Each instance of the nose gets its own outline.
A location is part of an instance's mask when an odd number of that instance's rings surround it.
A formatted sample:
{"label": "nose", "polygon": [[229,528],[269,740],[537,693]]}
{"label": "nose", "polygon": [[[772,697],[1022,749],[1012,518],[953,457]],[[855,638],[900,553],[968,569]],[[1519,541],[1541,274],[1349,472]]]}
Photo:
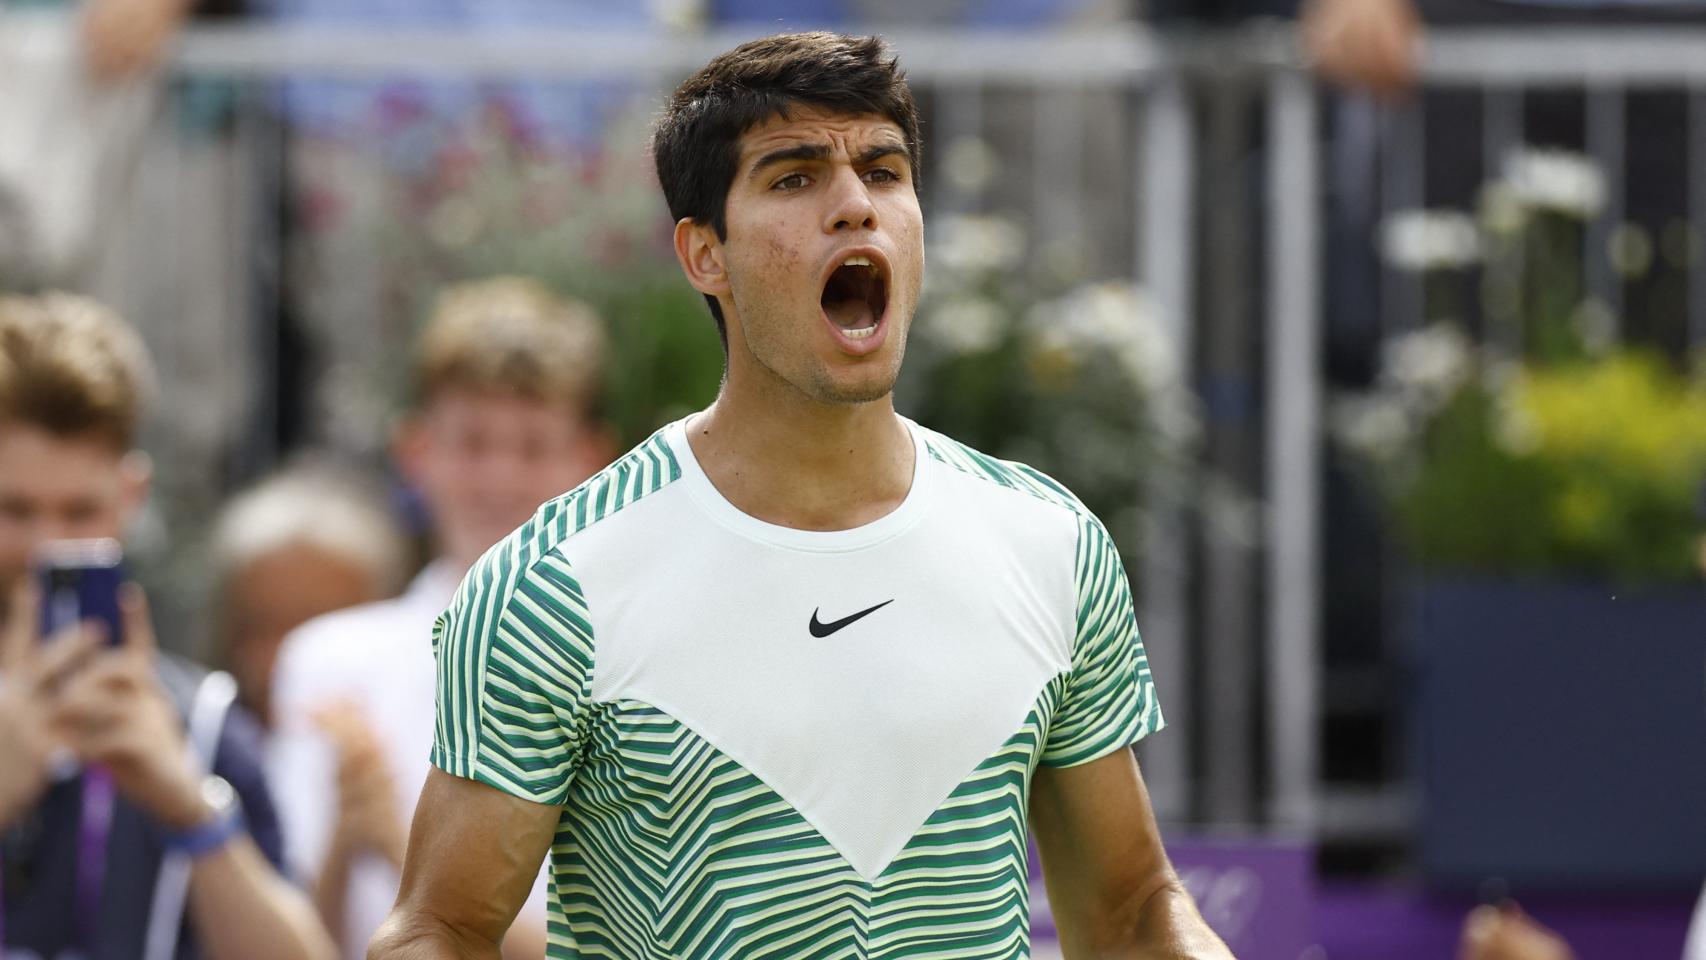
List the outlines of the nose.
{"label": "nose", "polygon": [[874,229],[877,225],[877,213],[866,184],[852,167],[837,167],[830,191],[831,201],[825,223],[826,232],[832,233],[853,229]]}

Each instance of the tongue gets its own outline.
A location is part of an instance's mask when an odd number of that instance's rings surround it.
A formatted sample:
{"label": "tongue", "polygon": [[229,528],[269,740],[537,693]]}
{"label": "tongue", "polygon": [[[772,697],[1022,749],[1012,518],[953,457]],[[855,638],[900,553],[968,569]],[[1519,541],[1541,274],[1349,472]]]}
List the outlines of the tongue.
{"label": "tongue", "polygon": [[824,302],[823,307],[828,318],[842,329],[861,329],[875,325],[877,319],[869,303],[861,298],[849,298]]}

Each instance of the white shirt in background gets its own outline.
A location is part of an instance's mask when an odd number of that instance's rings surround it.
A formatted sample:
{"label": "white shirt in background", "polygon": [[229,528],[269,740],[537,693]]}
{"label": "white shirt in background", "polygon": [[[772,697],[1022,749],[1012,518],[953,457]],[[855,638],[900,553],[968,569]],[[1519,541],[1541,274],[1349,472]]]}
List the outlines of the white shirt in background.
{"label": "white shirt in background", "polygon": [[[290,869],[306,884],[319,876],[328,851],[337,811],[336,758],[330,741],[316,729],[312,717],[318,709],[345,701],[361,708],[383,748],[395,782],[399,815],[409,824],[429,768],[435,718],[435,670],[431,642],[432,625],[451,600],[461,578],[457,569],[441,560],[424,569],[400,597],[330,613],[304,624],[285,638],[273,678],[274,734],[268,756],[268,777],[276,796]],[[364,958],[367,943],[393,907],[401,878],[384,858],[371,854],[352,864],[344,931],[335,931],[346,958]],[[539,882],[515,924],[543,927],[545,919],[544,885]]]}

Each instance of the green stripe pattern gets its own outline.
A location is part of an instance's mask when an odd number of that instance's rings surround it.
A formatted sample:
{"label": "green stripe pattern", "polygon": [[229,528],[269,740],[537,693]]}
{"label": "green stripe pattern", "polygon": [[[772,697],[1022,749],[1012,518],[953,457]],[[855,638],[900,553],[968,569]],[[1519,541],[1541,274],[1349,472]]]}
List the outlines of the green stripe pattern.
{"label": "green stripe pattern", "polygon": [[932,456],[945,464],[1070,507],[1079,518],[1079,624],[1072,669],[1047,684],[1021,727],[950,794],[878,878],[866,881],[796,810],[767,785],[672,717],[638,700],[589,703],[597,597],[588,599],[555,545],[680,477],[667,445],[658,435],[582,486],[554,502],[477,564],[434,633],[439,665],[439,718],[432,761],[442,769],[530,800],[563,805],[551,858],[550,958],[655,958],[937,958],[1011,960],[1029,955],[1025,812],[1036,764],[1082,763],[1129,743],[1160,725],[1122,571],[1105,530],[1059,485],[1027,467],[992,460],[939,435],[926,434]]}
{"label": "green stripe pattern", "polygon": [[673,718],[635,700],[600,705],[554,846],[555,899],[550,916],[551,956],[617,958],[942,958],[1006,960],[1028,956],[1028,906],[1024,818],[1029,780],[1042,738],[1042,720],[1061,688],[1053,683],[1021,728],[951,794],[878,878],[869,883],[791,806],[769,787]]}
{"label": "green stripe pattern", "polygon": [[434,629],[438,705],[432,761],[440,769],[543,803],[562,803],[567,793],[586,734],[586,710],[594,651],[587,601],[566,562],[554,549],[563,539],[678,480],[680,469],[661,431],[574,490],[542,506],[532,519],[491,549],[474,565]]}

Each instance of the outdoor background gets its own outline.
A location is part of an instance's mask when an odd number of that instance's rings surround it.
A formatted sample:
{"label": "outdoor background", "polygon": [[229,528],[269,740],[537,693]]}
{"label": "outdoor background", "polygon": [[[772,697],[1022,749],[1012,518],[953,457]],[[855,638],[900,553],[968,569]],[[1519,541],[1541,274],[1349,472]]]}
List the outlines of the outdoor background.
{"label": "outdoor background", "polygon": [[482,4],[275,0],[247,20],[198,25],[186,35],[103,226],[99,257],[8,282],[76,284],[109,300],[146,333],[163,385],[148,443],[161,479],[140,547],[162,616],[184,618],[205,601],[204,524],[225,496],[302,451],[316,448],[382,472],[413,331],[442,284],[500,273],[531,273],[600,309],[616,347],[606,411],[625,444],[713,398],[722,355],[701,298],[679,278],[645,142],[661,96],[715,52],[770,30],[823,25],[885,33],[910,76],[922,110],[928,278],[898,399],[903,412],[991,453],[1032,463],[1066,483],[1103,517],[1124,551],[1168,727],[1139,750],[1158,811],[1203,911],[1251,958],[1450,958],[1467,907],[1513,897],[1592,958],[1675,958],[1706,867],[1706,364],[1706,28],[1692,19],[1457,18],[1431,24],[1417,89],[1389,101],[1326,87],[1304,67],[1288,21],[1145,21],[1126,3],[525,2]]}

